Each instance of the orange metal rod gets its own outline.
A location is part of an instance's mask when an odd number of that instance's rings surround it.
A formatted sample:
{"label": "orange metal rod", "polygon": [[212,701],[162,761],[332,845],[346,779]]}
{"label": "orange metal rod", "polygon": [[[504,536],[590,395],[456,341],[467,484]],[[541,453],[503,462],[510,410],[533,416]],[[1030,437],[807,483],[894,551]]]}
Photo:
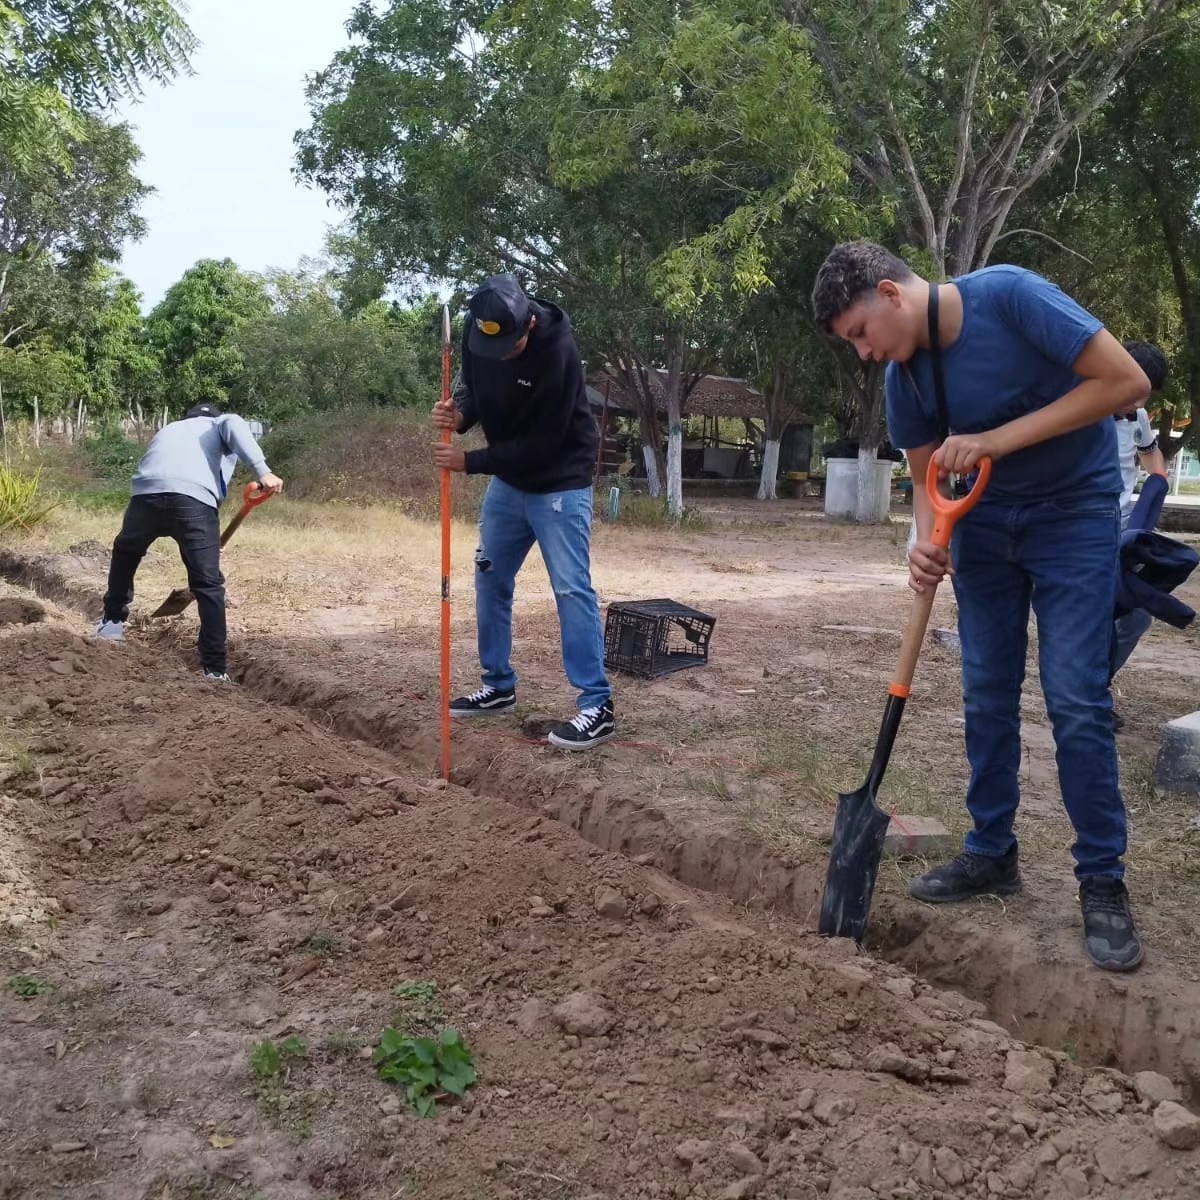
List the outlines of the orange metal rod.
{"label": "orange metal rod", "polygon": [[[443,469],[441,475],[441,715],[442,773],[443,779],[449,779],[451,766],[450,731],[450,615],[451,529],[451,471]],[[442,399],[444,403],[451,400],[451,358],[450,317],[448,307],[443,306],[442,318]],[[452,441],[452,431],[444,428],[441,441],[448,444]]]}

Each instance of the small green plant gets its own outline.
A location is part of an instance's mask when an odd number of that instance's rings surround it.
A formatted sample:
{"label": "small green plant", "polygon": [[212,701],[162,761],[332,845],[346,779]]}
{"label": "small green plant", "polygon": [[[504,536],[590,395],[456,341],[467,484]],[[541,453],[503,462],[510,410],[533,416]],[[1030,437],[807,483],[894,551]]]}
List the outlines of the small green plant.
{"label": "small green plant", "polygon": [[250,1054],[250,1066],[255,1075],[260,1079],[269,1079],[278,1076],[284,1070],[286,1059],[307,1058],[307,1046],[301,1038],[291,1035],[277,1047],[269,1038],[255,1045]]}
{"label": "small green plant", "polygon": [[31,476],[22,474],[9,467],[0,465],[0,531],[15,530],[28,531],[42,521],[56,505],[46,500],[41,490],[41,469]]}
{"label": "small green plant", "polygon": [[11,977],[8,981],[8,986],[18,998],[27,1000],[32,999],[51,990],[49,984],[35,977],[23,974],[18,974]]}
{"label": "small green plant", "polygon": [[461,1097],[477,1080],[472,1055],[456,1030],[449,1028],[443,1029],[436,1039],[404,1036],[399,1030],[389,1027],[384,1029],[372,1060],[381,1079],[404,1087],[409,1105],[422,1117],[434,1115],[439,1100],[447,1096]]}

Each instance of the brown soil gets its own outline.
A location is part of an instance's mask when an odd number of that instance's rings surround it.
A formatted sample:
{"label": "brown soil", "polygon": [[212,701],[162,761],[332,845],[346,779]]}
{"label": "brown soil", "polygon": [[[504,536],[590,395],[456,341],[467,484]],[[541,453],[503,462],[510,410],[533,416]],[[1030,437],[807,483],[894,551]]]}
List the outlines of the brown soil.
{"label": "brown soil", "polygon": [[[822,624],[882,625],[860,591],[893,583],[869,561],[817,585],[845,591],[851,611],[830,612],[812,597],[754,597],[752,612],[736,608],[742,575],[769,575],[748,537],[710,569],[726,583],[717,636],[765,654],[622,692],[628,743],[585,762],[557,757],[504,728],[457,731],[455,783],[434,781],[433,657],[419,630],[364,631],[335,645],[303,624],[272,633],[263,607],[246,612],[236,660],[242,688],[211,688],[190,669],[186,621],[115,647],[86,641],[80,617],[50,605],[43,623],[0,624],[0,978],[0,1197],[135,1200],[372,1200],[405,1196],[617,1200],[668,1197],[1176,1197],[1200,1196],[1200,1154],[1166,1148],[1127,1073],[1154,1066],[1188,1089],[1200,1078],[1198,990],[1161,949],[1139,976],[1114,981],[1082,966],[1071,909],[1028,902],[955,919],[896,902],[885,878],[875,925],[880,948],[913,964],[929,982],[809,932],[832,796],[795,756],[778,756],[750,733],[786,703],[816,745],[859,738],[879,714],[861,678],[892,654],[891,636],[822,631]],[[436,983],[439,1007],[472,1046],[481,1080],[466,1101],[425,1122],[409,1114],[365,1058],[384,1024],[429,1019],[391,989],[407,980]],[[955,663],[933,650],[899,778],[940,767],[948,713],[933,703]],[[247,1058],[256,1042],[297,1034],[310,1051],[273,1090],[256,1083]],[[792,840],[748,835],[742,800],[751,793],[758,814],[786,797]],[[553,640],[523,627],[526,678],[554,680]],[[62,580],[63,562],[21,571],[74,602],[94,605],[94,585]],[[716,737],[688,736],[739,704],[751,711]],[[845,637],[869,637],[871,652],[846,671]],[[1034,864],[1031,891],[1046,895],[1061,869]],[[936,985],[971,985],[1008,1030],[989,1023],[985,1006]],[[28,605],[32,597],[9,586],[0,599]]]}

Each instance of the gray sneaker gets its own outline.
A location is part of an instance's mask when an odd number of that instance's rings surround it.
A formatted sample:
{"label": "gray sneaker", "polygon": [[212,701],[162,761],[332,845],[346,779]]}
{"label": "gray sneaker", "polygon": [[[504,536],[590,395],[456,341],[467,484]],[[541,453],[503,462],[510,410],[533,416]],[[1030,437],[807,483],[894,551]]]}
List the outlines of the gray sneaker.
{"label": "gray sneaker", "polygon": [[204,677],[207,681],[217,683],[232,683],[233,681],[227,673],[220,673],[206,670],[204,673]]}
{"label": "gray sneaker", "polygon": [[104,640],[118,642],[124,640],[125,628],[125,623],[120,621],[113,621],[102,618],[97,624],[93,634],[97,638]]}

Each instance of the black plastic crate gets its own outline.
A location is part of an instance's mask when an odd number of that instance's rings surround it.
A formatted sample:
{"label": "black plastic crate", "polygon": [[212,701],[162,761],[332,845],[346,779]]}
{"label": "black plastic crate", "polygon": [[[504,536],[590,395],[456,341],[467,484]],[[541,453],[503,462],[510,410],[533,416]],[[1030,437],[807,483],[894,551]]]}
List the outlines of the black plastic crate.
{"label": "black plastic crate", "polygon": [[611,669],[647,678],[653,678],[707,663],[709,643],[716,619],[668,598],[611,604],[608,609],[605,630],[605,666]]}

